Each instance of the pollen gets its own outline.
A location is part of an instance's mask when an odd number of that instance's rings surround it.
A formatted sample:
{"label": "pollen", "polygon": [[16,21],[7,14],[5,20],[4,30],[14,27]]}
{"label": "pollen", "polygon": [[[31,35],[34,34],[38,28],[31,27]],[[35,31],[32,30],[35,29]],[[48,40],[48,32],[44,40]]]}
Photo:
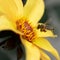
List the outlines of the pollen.
{"label": "pollen", "polygon": [[29,41],[32,41],[34,39],[35,35],[34,31],[32,27],[28,22],[27,20],[21,19],[16,22],[17,26],[17,29],[24,34],[21,36]]}

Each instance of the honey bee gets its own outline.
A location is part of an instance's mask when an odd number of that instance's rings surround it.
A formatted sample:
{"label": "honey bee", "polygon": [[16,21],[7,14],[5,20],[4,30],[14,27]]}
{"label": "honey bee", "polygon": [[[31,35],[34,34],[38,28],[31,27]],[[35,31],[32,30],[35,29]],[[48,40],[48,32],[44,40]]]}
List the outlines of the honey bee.
{"label": "honey bee", "polygon": [[47,24],[48,22],[47,20],[47,22],[39,24],[38,23],[37,29],[40,29],[41,32],[46,32],[46,30],[50,30],[54,31],[54,28]]}
{"label": "honey bee", "polygon": [[36,28],[41,30],[39,31],[46,32],[46,25],[42,24],[41,25],[37,25],[39,26]]}

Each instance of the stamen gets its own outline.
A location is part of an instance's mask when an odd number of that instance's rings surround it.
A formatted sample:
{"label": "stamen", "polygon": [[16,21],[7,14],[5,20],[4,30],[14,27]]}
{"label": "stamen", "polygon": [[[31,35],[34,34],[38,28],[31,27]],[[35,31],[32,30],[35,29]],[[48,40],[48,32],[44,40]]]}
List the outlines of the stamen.
{"label": "stamen", "polygon": [[16,22],[17,26],[17,29],[24,34],[21,36],[29,41],[31,41],[33,38],[34,40],[35,34],[33,30],[33,29],[28,22],[29,21],[24,20],[20,20]]}

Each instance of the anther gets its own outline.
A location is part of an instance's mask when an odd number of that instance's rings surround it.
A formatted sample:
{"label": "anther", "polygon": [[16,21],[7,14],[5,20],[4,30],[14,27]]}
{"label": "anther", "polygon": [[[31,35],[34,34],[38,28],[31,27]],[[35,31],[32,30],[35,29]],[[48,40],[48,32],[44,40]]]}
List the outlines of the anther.
{"label": "anther", "polygon": [[28,22],[29,21],[25,21],[23,20],[21,21],[17,21],[17,29],[25,35],[22,35],[22,37],[28,40],[29,41],[30,41],[34,38],[35,34],[32,27],[31,26]]}

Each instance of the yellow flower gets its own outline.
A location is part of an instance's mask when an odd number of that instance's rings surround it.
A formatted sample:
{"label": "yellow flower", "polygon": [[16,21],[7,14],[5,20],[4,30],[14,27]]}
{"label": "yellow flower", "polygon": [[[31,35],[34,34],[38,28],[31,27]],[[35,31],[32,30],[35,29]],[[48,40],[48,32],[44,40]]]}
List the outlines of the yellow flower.
{"label": "yellow flower", "polygon": [[26,4],[25,5],[24,7],[22,1],[23,0],[0,0],[0,31],[6,30],[10,30],[20,35],[21,41],[25,48],[26,52],[26,60],[38,60],[42,59],[43,60],[50,60],[50,57],[42,50],[45,50],[51,53],[52,54],[59,60],[59,56],[57,52],[51,45],[48,41],[49,40],[47,40],[43,37],[54,37],[55,36],[50,30],[46,29],[46,32],[42,31],[39,30],[41,29],[37,29],[37,27],[39,23],[38,22],[41,18],[43,15],[45,7],[44,5],[44,1],[42,0],[27,0]]}

